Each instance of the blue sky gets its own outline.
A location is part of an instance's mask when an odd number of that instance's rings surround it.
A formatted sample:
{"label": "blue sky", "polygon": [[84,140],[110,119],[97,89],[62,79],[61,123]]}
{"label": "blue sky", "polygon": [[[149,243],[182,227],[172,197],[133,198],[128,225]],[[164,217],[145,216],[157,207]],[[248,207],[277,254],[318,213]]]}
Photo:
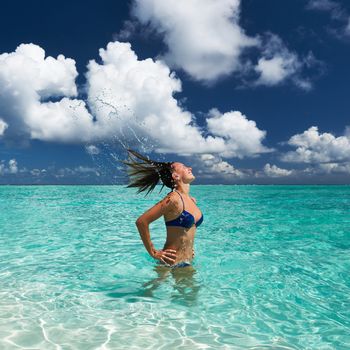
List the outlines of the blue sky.
{"label": "blue sky", "polygon": [[124,147],[130,147],[159,160],[176,160],[192,166],[198,183],[252,184],[350,184],[350,118],[349,114],[350,2],[333,0],[240,0],[134,0],[125,2],[107,1],[11,2],[2,3],[0,17],[0,184],[118,184],[127,181],[117,160],[126,158]]}

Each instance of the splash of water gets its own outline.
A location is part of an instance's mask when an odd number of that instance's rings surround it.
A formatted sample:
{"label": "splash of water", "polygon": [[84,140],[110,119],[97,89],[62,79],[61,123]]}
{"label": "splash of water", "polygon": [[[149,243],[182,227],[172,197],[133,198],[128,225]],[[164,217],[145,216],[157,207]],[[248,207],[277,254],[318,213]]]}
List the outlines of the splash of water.
{"label": "splash of water", "polygon": [[[106,180],[112,184],[118,184],[126,182],[126,175],[124,169],[120,161],[126,159],[127,149],[135,149],[145,154],[150,153],[159,146],[156,141],[146,135],[151,133],[144,122],[139,120],[132,110],[125,104],[116,105],[112,102],[108,101],[105,90],[101,94],[95,98],[97,112],[106,107],[110,110],[106,118],[113,121],[114,126],[118,125],[118,131],[106,140],[86,143],[84,145],[85,149],[90,146],[95,146],[99,151],[95,153],[89,152],[94,165],[100,175],[98,180],[101,184],[106,182]],[[164,155],[160,154],[159,158],[164,159]],[[94,122],[97,123],[97,120],[94,116]],[[125,119],[125,115],[131,116]],[[150,159],[148,155],[145,156]]]}

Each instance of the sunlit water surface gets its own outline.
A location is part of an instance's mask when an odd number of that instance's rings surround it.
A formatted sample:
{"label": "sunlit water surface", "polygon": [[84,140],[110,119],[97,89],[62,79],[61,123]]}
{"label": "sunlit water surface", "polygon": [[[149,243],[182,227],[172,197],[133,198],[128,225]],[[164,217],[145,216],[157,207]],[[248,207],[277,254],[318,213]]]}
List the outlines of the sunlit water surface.
{"label": "sunlit water surface", "polygon": [[[165,275],[157,275],[155,262],[144,249],[134,223],[136,218],[166,194],[157,190],[147,198],[121,186],[1,186],[0,194],[0,349],[207,349],[350,349],[350,186],[192,186],[191,191],[204,215],[204,222],[196,232],[194,267],[169,270]],[[151,236],[156,247],[161,248],[165,238],[165,223],[161,219],[151,224]]]}

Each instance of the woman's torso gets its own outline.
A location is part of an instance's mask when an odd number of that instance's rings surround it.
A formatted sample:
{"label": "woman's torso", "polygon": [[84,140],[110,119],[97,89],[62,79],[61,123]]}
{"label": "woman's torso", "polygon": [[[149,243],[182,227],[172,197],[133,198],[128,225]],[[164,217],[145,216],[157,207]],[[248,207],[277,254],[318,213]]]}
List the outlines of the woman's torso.
{"label": "woman's torso", "polygon": [[[174,209],[164,215],[165,222],[167,223],[166,230],[167,228],[167,238],[163,249],[172,249],[176,250],[176,259],[174,264],[184,261],[192,261],[194,239],[196,231],[196,223],[200,224],[203,219],[202,214],[200,210],[192,199],[188,196],[175,191],[178,195],[176,200],[174,202]],[[181,226],[180,227],[182,219],[185,227]],[[180,225],[178,226],[172,226],[174,225]]]}

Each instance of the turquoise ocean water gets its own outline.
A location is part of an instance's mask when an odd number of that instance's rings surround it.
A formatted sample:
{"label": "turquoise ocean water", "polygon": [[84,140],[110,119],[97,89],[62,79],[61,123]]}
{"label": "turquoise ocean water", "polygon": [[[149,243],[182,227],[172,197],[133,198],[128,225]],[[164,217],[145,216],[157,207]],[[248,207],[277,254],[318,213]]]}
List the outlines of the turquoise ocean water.
{"label": "turquoise ocean water", "polygon": [[[219,186],[192,186],[191,191],[204,215],[204,222],[196,232],[194,270],[174,269],[165,275],[158,275],[154,268],[155,263],[143,247],[134,223],[137,217],[167,193],[156,190],[148,198],[122,186],[0,186],[0,349],[255,349],[350,349],[350,186]],[[161,249],[165,238],[165,226],[162,218],[151,224],[151,236],[156,247]]]}

